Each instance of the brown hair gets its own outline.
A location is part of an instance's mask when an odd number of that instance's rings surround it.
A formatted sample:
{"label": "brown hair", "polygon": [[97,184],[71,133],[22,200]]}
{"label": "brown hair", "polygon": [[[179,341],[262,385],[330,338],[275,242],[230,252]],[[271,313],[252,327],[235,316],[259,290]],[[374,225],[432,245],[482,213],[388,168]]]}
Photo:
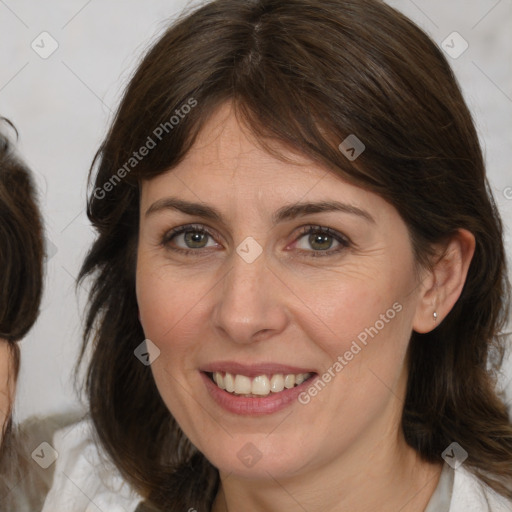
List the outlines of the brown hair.
{"label": "brown hair", "polygon": [[[8,380],[15,382],[19,371],[20,363],[20,351],[16,342],[22,338],[34,324],[38,315],[42,293],[44,248],[43,237],[43,226],[37,202],[36,192],[30,172],[16,156],[8,139],[0,132],[0,338],[8,341],[11,351],[10,370],[12,374]],[[10,413],[0,436],[0,498],[5,507],[11,486],[18,483],[13,476],[22,474],[17,466],[21,461],[18,442],[13,438],[13,427]],[[16,132],[15,128],[8,120],[0,118],[4,122]]]}
{"label": "brown hair", "polygon": [[7,138],[0,135],[0,267],[0,338],[13,342],[20,340],[30,330],[38,315],[42,292],[44,243],[42,223],[37,203],[37,196],[30,172],[15,155]]}
{"label": "brown hair", "polygon": [[[429,334],[412,333],[409,349],[409,376],[402,426],[407,442],[427,461],[441,461],[441,453],[455,440],[470,454],[465,465],[497,491],[512,498],[512,428],[505,406],[495,392],[494,371],[500,364],[503,347],[500,335],[508,312],[509,296],[501,222],[488,186],[481,150],[472,119],[452,72],[442,53],[424,32],[399,12],[377,0],[214,0],[177,21],[148,52],[130,82],[110,130],[90,169],[98,168],[88,203],[88,216],[99,234],[82,267],[80,279],[93,275],[82,356],[90,342],[94,346],[86,380],[91,412],[100,440],[127,480],[156,506],[168,510],[209,509],[218,486],[218,471],[191,445],[160,398],[150,370],[132,355],[145,336],[138,320],[135,284],[140,182],[172,169],[188,151],[206,120],[223,101],[232,100],[238,115],[262,141],[275,139],[309,157],[354,183],[378,194],[394,205],[409,228],[418,265],[430,265],[433,245],[465,227],[476,237],[476,249],[462,294],[445,320]],[[349,161],[337,146],[350,134],[355,134],[367,147],[357,160]],[[132,162],[132,154],[151,139],[157,145],[143,158]],[[192,99],[198,103],[175,123],[168,122]]]}

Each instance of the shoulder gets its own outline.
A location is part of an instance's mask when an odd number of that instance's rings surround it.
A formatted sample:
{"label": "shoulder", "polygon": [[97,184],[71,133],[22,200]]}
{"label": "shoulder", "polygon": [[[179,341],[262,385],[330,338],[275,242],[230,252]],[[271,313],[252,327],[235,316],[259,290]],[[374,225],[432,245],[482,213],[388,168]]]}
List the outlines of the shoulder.
{"label": "shoulder", "polygon": [[77,420],[80,414],[76,411],[71,411],[48,416],[32,416],[19,425],[14,426],[7,434],[0,458],[0,494],[1,510],[40,510],[53,480],[54,466],[51,453],[47,448],[50,444],[56,431]]}
{"label": "shoulder", "polygon": [[474,475],[462,466],[454,471],[454,477],[452,498],[449,512],[512,512],[512,502],[497,493]]}
{"label": "shoulder", "polygon": [[101,450],[96,442],[92,423],[89,419],[85,419],[56,432],[53,441],[53,448],[57,455],[52,486],[46,498],[42,512],[86,512],[100,510],[107,510],[111,512],[134,512],[141,500],[140,496],[126,483],[118,471]]}

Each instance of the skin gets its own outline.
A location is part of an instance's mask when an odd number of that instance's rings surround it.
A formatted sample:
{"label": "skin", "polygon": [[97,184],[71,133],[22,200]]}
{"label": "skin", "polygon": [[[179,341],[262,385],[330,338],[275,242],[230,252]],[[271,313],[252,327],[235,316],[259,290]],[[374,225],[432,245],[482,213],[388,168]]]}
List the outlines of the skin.
{"label": "skin", "polygon": [[[433,271],[417,272],[407,228],[395,208],[377,195],[350,184],[306,158],[277,145],[283,155],[293,158],[292,164],[269,154],[257,144],[249,129],[238,123],[228,102],[206,122],[194,146],[176,168],[142,184],[136,280],[140,319],[146,335],[161,351],[151,368],[161,396],[189,439],[219,469],[222,483],[212,510],[276,511],[280,510],[337,511],[423,511],[437,485],[442,465],[424,463],[404,441],[400,424],[407,377],[405,358],[411,331],[426,332],[436,327],[432,312],[437,311],[439,324],[459,297],[474,249],[473,235],[462,230],[443,248],[446,252]],[[269,362],[312,368],[320,375],[348,350],[358,334],[374,324],[396,302],[403,308],[306,406],[297,402],[277,413],[256,417],[244,417],[222,410],[209,396],[199,371],[204,364],[227,359],[246,364]],[[374,221],[340,211],[315,213],[272,224],[271,215],[280,208],[293,202],[338,200],[365,211]],[[325,226],[349,238],[350,243],[339,252],[313,258],[312,253],[324,252],[299,229],[306,225]],[[154,203],[170,196],[215,207],[222,214],[222,221],[206,219],[169,208],[147,213]],[[183,235],[164,239],[169,230],[190,223],[202,225],[213,234],[198,245],[187,245]],[[238,245],[250,235],[264,250],[256,260],[249,264],[235,252]],[[247,468],[236,455],[249,442],[262,454],[259,462]],[[328,238],[330,252],[341,246],[334,238]],[[188,255],[174,251],[175,247],[196,251]]]}
{"label": "skin", "polygon": [[[12,374],[11,367],[11,350],[6,340],[0,339],[0,433],[1,433],[8,418],[13,396],[13,387],[10,376]],[[0,445],[2,440],[0,437]]]}

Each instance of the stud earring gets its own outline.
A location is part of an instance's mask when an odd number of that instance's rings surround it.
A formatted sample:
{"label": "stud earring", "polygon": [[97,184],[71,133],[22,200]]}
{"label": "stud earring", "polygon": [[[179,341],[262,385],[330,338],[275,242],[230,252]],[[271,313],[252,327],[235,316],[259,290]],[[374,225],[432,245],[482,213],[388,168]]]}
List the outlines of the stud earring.
{"label": "stud earring", "polygon": [[437,322],[438,315],[436,311],[434,311],[433,314],[434,322]]}

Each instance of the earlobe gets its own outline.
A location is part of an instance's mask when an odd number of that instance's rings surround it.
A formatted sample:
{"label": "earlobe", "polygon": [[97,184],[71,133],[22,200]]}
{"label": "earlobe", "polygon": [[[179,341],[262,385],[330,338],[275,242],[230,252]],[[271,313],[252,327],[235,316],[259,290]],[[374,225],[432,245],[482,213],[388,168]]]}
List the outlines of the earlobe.
{"label": "earlobe", "polygon": [[422,286],[413,323],[413,330],[419,333],[428,333],[438,326],[451,310],[459,298],[465,283],[470,265],[475,249],[475,239],[472,233],[464,229],[459,229],[441,249],[440,256],[433,267],[422,282]]}

